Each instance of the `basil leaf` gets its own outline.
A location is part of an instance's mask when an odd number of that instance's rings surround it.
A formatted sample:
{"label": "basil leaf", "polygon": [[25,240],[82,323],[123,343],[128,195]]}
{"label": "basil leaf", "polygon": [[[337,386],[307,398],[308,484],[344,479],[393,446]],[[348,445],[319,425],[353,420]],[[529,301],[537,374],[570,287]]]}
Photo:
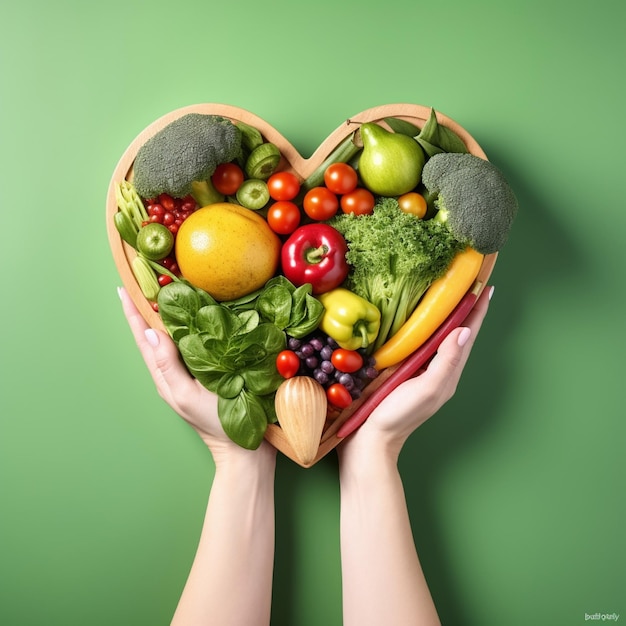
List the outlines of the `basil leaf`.
{"label": "basil leaf", "polygon": [[266,283],[265,288],[268,289],[275,286],[280,286],[284,287],[292,293],[295,289],[295,287],[286,277],[282,275],[278,275],[271,279]]}
{"label": "basil leaf", "polygon": [[272,391],[272,393],[264,395],[257,396],[260,406],[262,406],[265,412],[266,416],[267,423],[276,423],[278,420],[275,408],[275,395]]}
{"label": "basil leaf", "polygon": [[195,329],[195,316],[201,306],[201,300],[195,289],[181,281],[175,281],[161,288],[158,297],[159,314],[166,328],[175,341],[179,341],[184,336]]}
{"label": "basil leaf", "polygon": [[318,327],[322,316],[325,310],[323,305],[318,299],[311,295],[306,294],[304,298],[304,304],[305,314],[302,319],[285,329],[285,332],[289,335],[296,338],[301,338],[312,332]]}
{"label": "basil leaf", "polygon": [[307,295],[312,294],[312,285],[309,283],[305,283],[297,288],[292,294],[292,310],[289,325],[290,327],[298,325],[307,315]]}
{"label": "basil leaf", "polygon": [[218,303],[210,294],[203,290],[199,288],[195,288],[195,290],[198,295],[200,299],[201,306],[213,305],[217,305]]}
{"label": "basil leaf", "polygon": [[279,329],[283,329],[289,325],[289,321],[291,317],[292,303],[292,299],[291,290],[283,284],[273,284],[265,289],[257,301],[257,310],[263,319],[276,325]]}
{"label": "basil leaf", "polygon": [[225,371],[222,366],[226,344],[218,340],[214,340],[198,334],[191,334],[182,338],[178,346],[184,362],[191,373],[201,384],[211,391],[217,393],[217,387],[221,378]]}
{"label": "basil leaf", "polygon": [[244,389],[244,380],[242,376],[235,373],[230,372],[223,375],[217,382],[215,391],[221,398],[235,398]]}
{"label": "basil leaf", "polygon": [[258,326],[260,322],[260,318],[259,313],[255,310],[245,310],[238,313],[237,316],[241,325],[237,331],[237,334],[243,334],[251,331]]}
{"label": "basil leaf", "polygon": [[202,307],[198,312],[196,316],[196,324],[199,332],[206,333],[212,337],[217,339],[226,340],[234,334],[239,326],[239,322],[237,316],[225,307],[218,305],[210,305]]}
{"label": "basil leaf", "polygon": [[263,441],[268,421],[266,413],[266,404],[256,396],[243,390],[234,398],[226,398],[218,397],[218,415],[224,431],[231,440],[242,447],[248,449],[257,449]]}
{"label": "basil leaf", "polygon": [[258,296],[262,293],[262,289],[260,289],[245,295],[235,300],[227,301],[221,303],[225,306],[231,310],[237,312],[252,309],[255,307]]}
{"label": "basil leaf", "polygon": [[245,382],[246,389],[257,395],[265,395],[276,391],[284,379],[278,372],[275,366],[276,358],[278,352],[274,350],[266,350],[264,358],[248,364],[246,368],[240,372]]}

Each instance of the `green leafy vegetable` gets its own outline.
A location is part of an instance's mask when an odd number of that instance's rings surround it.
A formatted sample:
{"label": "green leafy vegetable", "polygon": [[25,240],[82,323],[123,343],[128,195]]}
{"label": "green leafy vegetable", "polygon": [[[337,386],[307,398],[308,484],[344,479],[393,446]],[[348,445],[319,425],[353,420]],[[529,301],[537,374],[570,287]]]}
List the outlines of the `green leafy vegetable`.
{"label": "green leafy vegetable", "polygon": [[320,301],[312,295],[312,284],[306,283],[296,288],[285,276],[280,275],[269,280],[262,289],[236,300],[222,303],[230,309],[239,312],[253,310],[257,312],[262,322],[270,322],[290,336],[298,338],[302,338],[316,329],[323,314],[324,308]]}
{"label": "green leafy vegetable", "polygon": [[218,407],[219,418],[226,433],[234,442],[245,448],[254,449],[260,445],[268,423],[276,421],[272,395],[283,380],[276,369],[275,363],[278,353],[285,348],[285,333],[272,322],[264,321],[258,311],[251,309],[237,311],[217,302],[207,294],[180,280],[164,286],[159,293],[158,301],[160,314],[166,328],[177,344],[184,362],[191,373],[202,385],[219,396]]}
{"label": "green leafy vegetable", "polygon": [[396,199],[383,197],[379,199],[371,215],[344,214],[335,218],[330,222],[345,238],[348,244],[346,259],[352,268],[347,280],[347,287],[377,307],[381,313],[380,331],[376,340],[367,350],[374,351],[396,332],[404,323],[430,284],[445,272],[456,253],[462,246],[444,225],[435,220],[423,220],[401,210]]}
{"label": "green leafy vegetable", "polygon": [[318,325],[324,311],[324,307],[319,300],[312,296],[312,284],[306,283],[296,288],[285,276],[277,276],[268,282],[259,296],[255,306],[264,321],[271,322],[292,337],[301,338],[313,331]]}

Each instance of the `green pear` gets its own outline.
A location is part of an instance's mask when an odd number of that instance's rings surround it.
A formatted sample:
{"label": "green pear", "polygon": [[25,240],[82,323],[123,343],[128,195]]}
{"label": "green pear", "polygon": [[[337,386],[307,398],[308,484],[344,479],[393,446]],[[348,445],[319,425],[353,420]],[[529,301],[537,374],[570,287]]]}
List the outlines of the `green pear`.
{"label": "green pear", "polygon": [[373,194],[390,197],[402,195],[414,189],[420,181],[422,169],[425,163],[425,156],[423,150],[414,138],[398,133],[390,132],[376,123],[365,123],[360,126],[360,131],[363,144],[363,150],[359,160],[358,170],[363,183]]}

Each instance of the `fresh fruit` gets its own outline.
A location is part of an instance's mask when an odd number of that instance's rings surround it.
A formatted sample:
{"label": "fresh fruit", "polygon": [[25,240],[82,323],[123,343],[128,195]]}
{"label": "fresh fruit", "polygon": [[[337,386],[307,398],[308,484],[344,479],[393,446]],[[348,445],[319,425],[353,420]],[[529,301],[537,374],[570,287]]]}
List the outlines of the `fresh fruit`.
{"label": "fresh fruit", "polygon": [[301,214],[297,205],[290,201],[276,201],[269,209],[267,215],[267,220],[270,227],[274,232],[283,235],[291,234],[299,226],[301,218]]}
{"label": "fresh fruit", "polygon": [[334,193],[340,195],[346,194],[352,192],[357,187],[358,179],[356,171],[351,165],[341,162],[331,164],[325,171],[324,176],[324,181],[327,188]]}
{"label": "fresh fruit", "polygon": [[300,360],[296,353],[292,350],[283,350],[278,355],[276,361],[276,366],[279,374],[285,378],[290,378],[296,375],[300,368]]}
{"label": "fresh fruit", "polygon": [[420,181],[422,169],[425,163],[425,155],[417,141],[411,137],[398,133],[390,132],[378,124],[369,122],[361,125],[360,130],[363,146],[363,151],[359,160],[359,171],[363,184],[376,195],[387,196],[398,196],[413,190]]}
{"label": "fresh fruit", "polygon": [[140,229],[137,235],[136,244],[137,250],[145,257],[150,260],[155,261],[161,260],[169,255],[174,245],[175,238],[173,233],[164,225],[157,222],[147,224]]}
{"label": "fresh fruit", "polygon": [[244,180],[244,174],[241,168],[236,163],[224,163],[217,166],[211,178],[214,188],[220,193],[224,195],[234,195]]}
{"label": "fresh fruit", "polygon": [[336,214],[339,207],[339,201],[336,194],[325,187],[315,187],[307,192],[304,197],[303,204],[303,208],[306,214],[313,220],[322,221],[330,219]]}
{"label": "fresh fruit", "polygon": [[267,181],[269,192],[272,199],[279,201],[289,201],[294,199],[298,194],[300,190],[300,182],[297,176],[291,172],[283,171],[272,174]]}
{"label": "fresh fruit", "polygon": [[361,364],[359,368],[351,372],[342,369],[346,364],[336,357],[333,363],[333,354],[343,351],[332,338],[320,332],[316,332],[303,339],[297,339],[292,337],[288,338],[288,351],[292,351],[300,360],[299,375],[310,376],[325,388],[328,388],[337,382],[341,383],[350,393],[353,399],[358,398],[366,385],[378,376],[379,372],[375,369],[373,358],[364,356],[364,352],[355,352],[361,359]]}
{"label": "fresh fruit", "polygon": [[276,170],[281,160],[281,154],[279,148],[274,144],[269,141],[258,146],[251,152],[246,161],[245,168],[246,175],[250,178],[255,178],[263,180],[267,180]]}
{"label": "fresh fruit", "polygon": [[259,210],[266,205],[270,198],[268,187],[265,181],[257,179],[246,179],[240,186],[237,191],[236,196],[237,202],[246,208],[253,210]]}
{"label": "fresh fruit", "polygon": [[398,198],[398,203],[401,210],[407,213],[410,213],[420,218],[424,218],[428,208],[427,202],[423,195],[416,192],[409,192],[404,194]]}
{"label": "fresh fruit", "polygon": [[373,212],[375,204],[375,197],[369,190],[362,187],[357,187],[355,190],[342,196],[340,202],[341,209],[345,213],[353,213],[356,215],[369,215]]}
{"label": "fresh fruit", "polygon": [[218,301],[225,301],[239,298],[260,288],[275,274],[280,257],[281,241],[263,218],[255,212],[233,203],[218,203],[201,208],[193,213],[183,222],[176,237],[175,254],[182,276],[193,285],[206,291]]}
{"label": "fresh fruit", "polygon": [[357,371],[363,367],[363,358],[359,352],[354,350],[348,350],[343,348],[339,348],[332,353],[331,361],[335,368],[346,373],[352,373]]}
{"label": "fresh fruit", "polygon": [[335,383],[326,389],[327,398],[329,403],[341,409],[347,408],[352,402],[352,397],[348,389],[341,383]]}

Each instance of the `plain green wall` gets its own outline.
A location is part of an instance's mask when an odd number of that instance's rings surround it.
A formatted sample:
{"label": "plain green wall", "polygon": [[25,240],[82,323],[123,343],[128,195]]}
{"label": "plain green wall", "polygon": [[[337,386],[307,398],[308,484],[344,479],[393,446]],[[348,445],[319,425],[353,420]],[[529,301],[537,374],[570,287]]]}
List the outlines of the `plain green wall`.
{"label": "plain green wall", "polygon": [[[378,104],[408,102],[432,106],[466,126],[515,187],[522,210],[495,269],[493,306],[456,397],[409,441],[401,461],[416,540],[444,624],[475,626],[576,625],[597,612],[626,614],[624,366],[624,80],[626,5],[620,0],[576,4],[543,0],[517,2],[392,0],[371,8],[355,0],[311,2],[102,1],[3,2],[0,14],[0,198],[2,209],[0,432],[0,623],[9,626],[155,626],[168,624],[193,557],[214,467],[198,438],[158,399],[125,325],[115,291],[119,279],[108,248],[104,216],[106,189],[118,158],[136,134],[162,114],[191,103],[222,102],[248,109],[271,122],[306,155],[348,117]],[[274,626],[340,625],[337,467],[333,455],[307,471],[281,457],[277,473],[277,550]]]}

